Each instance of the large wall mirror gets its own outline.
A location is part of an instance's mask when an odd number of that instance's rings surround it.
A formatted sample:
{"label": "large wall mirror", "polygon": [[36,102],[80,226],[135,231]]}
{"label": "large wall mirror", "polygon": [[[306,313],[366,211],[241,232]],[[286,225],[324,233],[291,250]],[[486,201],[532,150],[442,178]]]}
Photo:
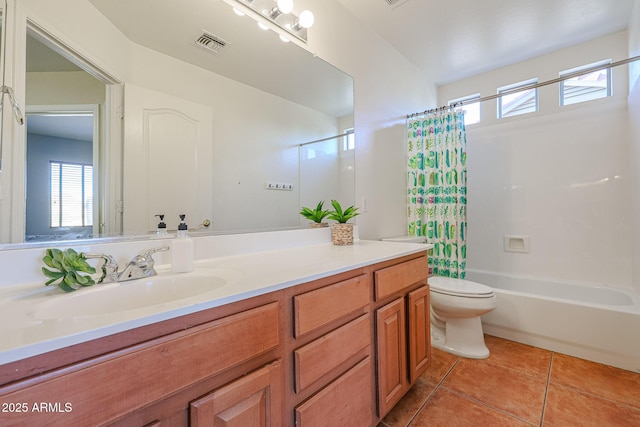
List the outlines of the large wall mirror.
{"label": "large wall mirror", "polygon": [[[23,214],[24,222],[11,220],[12,231],[0,243],[47,242],[82,238],[152,236],[161,213],[170,230],[177,227],[179,213],[186,213],[191,230],[203,233],[234,233],[301,228],[307,223],[298,213],[301,206],[335,198],[346,204],[354,204],[353,79],[292,42],[283,43],[275,32],[261,30],[254,19],[234,13],[232,0],[190,0],[181,5],[164,0],[62,0],[53,6],[49,0],[8,0],[16,5],[15,32],[24,31],[24,35],[8,41],[17,50],[15,70],[24,69],[26,78],[14,78],[18,95],[24,95],[27,123],[13,144],[24,152],[25,166],[9,168],[13,184],[25,179],[24,191],[8,195],[14,199],[24,197],[24,212],[12,207],[12,219]],[[196,42],[205,33],[219,42],[213,50]]]}

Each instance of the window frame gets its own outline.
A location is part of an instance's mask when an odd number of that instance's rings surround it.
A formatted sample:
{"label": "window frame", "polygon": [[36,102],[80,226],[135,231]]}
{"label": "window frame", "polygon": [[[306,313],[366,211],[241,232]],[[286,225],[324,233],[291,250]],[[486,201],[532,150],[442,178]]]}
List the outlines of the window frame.
{"label": "window frame", "polygon": [[[563,107],[613,96],[613,77],[612,68],[609,67],[605,69],[606,73],[606,95],[594,98],[579,100],[574,102],[566,103],[565,96],[565,82],[572,78],[563,79],[559,84],[559,105]],[[599,71],[604,71],[598,68],[612,63],[612,59],[608,59],[584,65],[559,72],[559,77],[561,78],[565,75],[569,75],[577,72],[581,72],[580,76],[590,74]]]}
{"label": "window frame", "polygon": [[[450,106],[456,104],[454,103],[462,102],[463,104],[461,107],[465,112],[465,126],[477,124],[482,122],[482,112],[480,98],[481,100],[481,96],[480,92],[475,94],[469,95],[454,99],[448,101],[447,105]],[[477,113],[478,118],[477,121],[470,123],[467,122],[467,118],[471,115],[467,114],[468,108],[464,108],[471,105],[477,105]],[[470,101],[477,101],[466,105],[464,103]]]}
{"label": "window frame", "polygon": [[355,128],[352,127],[345,129],[343,131],[343,135],[342,151],[344,152],[351,151],[355,150],[355,138],[354,129]]}
{"label": "window frame", "polygon": [[[531,89],[524,89],[518,92],[517,89],[533,85],[538,83],[538,77],[504,86],[497,88],[497,94],[499,95],[497,98],[497,118],[502,119],[537,112],[539,111],[539,95],[538,86]],[[506,96],[503,92],[512,92],[507,95],[515,95],[528,90],[532,90],[534,95],[534,106],[532,111],[524,111],[514,114],[504,114],[503,107],[503,97]]]}
{"label": "window frame", "polygon": [[[49,225],[52,229],[84,227],[93,227],[93,165],[88,163],[83,163],[54,160],[50,160],[49,163]],[[81,224],[65,225],[63,215],[63,176],[64,166],[82,167],[82,175],[80,184],[81,190],[81,196],[80,211]],[[58,207],[57,224],[54,225],[54,190],[58,197]],[[54,188],[54,164],[59,167],[58,189]],[[90,201],[85,191],[87,188],[91,189]],[[88,203],[92,208],[91,212],[87,212],[86,207]],[[87,183],[86,177],[90,177],[91,181]]]}

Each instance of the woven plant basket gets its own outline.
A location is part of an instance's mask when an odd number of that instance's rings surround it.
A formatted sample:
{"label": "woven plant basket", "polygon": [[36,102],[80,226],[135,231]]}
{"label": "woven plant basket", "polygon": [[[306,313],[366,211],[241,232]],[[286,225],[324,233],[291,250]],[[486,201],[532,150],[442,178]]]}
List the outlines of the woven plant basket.
{"label": "woven plant basket", "polygon": [[311,222],[310,225],[311,228],[323,228],[328,227],[328,223],[326,222],[317,223],[315,222]]}
{"label": "woven plant basket", "polygon": [[354,224],[346,223],[337,223],[332,225],[332,241],[334,245],[338,245],[342,246],[347,245],[353,245],[353,230]]}

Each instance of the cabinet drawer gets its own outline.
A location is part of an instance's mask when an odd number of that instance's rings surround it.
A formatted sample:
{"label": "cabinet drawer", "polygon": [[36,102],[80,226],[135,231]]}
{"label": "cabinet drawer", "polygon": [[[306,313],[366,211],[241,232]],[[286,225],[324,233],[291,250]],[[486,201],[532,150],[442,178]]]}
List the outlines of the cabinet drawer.
{"label": "cabinet drawer", "polygon": [[107,357],[81,364],[76,368],[67,368],[46,375],[46,380],[4,395],[1,388],[2,401],[13,402],[28,402],[30,407],[35,402],[48,402],[58,398],[73,404],[72,412],[56,414],[30,412],[5,420],[10,424],[19,420],[19,425],[42,425],[55,426],[84,425],[103,425],[153,402],[159,401],[168,395],[277,347],[279,343],[279,304],[274,302],[146,343],[111,354]]}
{"label": "cabinet drawer", "polygon": [[281,361],[276,361],[214,391],[190,404],[190,427],[218,426],[282,426],[279,387],[281,372]]}
{"label": "cabinet drawer", "polygon": [[299,349],[294,351],[296,392],[300,392],[317,380],[321,378],[369,345],[371,341],[370,315],[368,313]]}
{"label": "cabinet drawer", "polygon": [[428,275],[428,260],[426,256],[379,270],[374,273],[375,281],[375,297],[376,301],[381,300],[389,296],[401,291],[405,288],[427,279]]}
{"label": "cabinet drawer", "polygon": [[295,410],[296,426],[302,427],[319,426],[331,426],[368,427],[373,424],[372,373],[371,358],[367,357],[335,381],[330,384],[301,405],[297,406]]}
{"label": "cabinet drawer", "polygon": [[369,305],[370,281],[368,275],[362,275],[335,284],[302,294],[294,297],[294,332],[297,337],[322,327],[341,317]]}

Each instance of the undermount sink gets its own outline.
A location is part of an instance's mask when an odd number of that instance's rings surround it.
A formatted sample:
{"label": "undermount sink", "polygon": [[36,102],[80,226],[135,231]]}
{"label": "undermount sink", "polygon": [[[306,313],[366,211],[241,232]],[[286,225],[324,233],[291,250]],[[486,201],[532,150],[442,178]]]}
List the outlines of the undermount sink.
{"label": "undermount sink", "polygon": [[86,317],[111,314],[169,303],[194,297],[214,291],[227,285],[232,275],[225,271],[209,271],[183,274],[158,275],[147,278],[108,284],[99,284],[89,288],[84,288],[70,294],[57,295],[38,305],[34,313],[34,318],[42,320],[60,319],[76,317]]}

